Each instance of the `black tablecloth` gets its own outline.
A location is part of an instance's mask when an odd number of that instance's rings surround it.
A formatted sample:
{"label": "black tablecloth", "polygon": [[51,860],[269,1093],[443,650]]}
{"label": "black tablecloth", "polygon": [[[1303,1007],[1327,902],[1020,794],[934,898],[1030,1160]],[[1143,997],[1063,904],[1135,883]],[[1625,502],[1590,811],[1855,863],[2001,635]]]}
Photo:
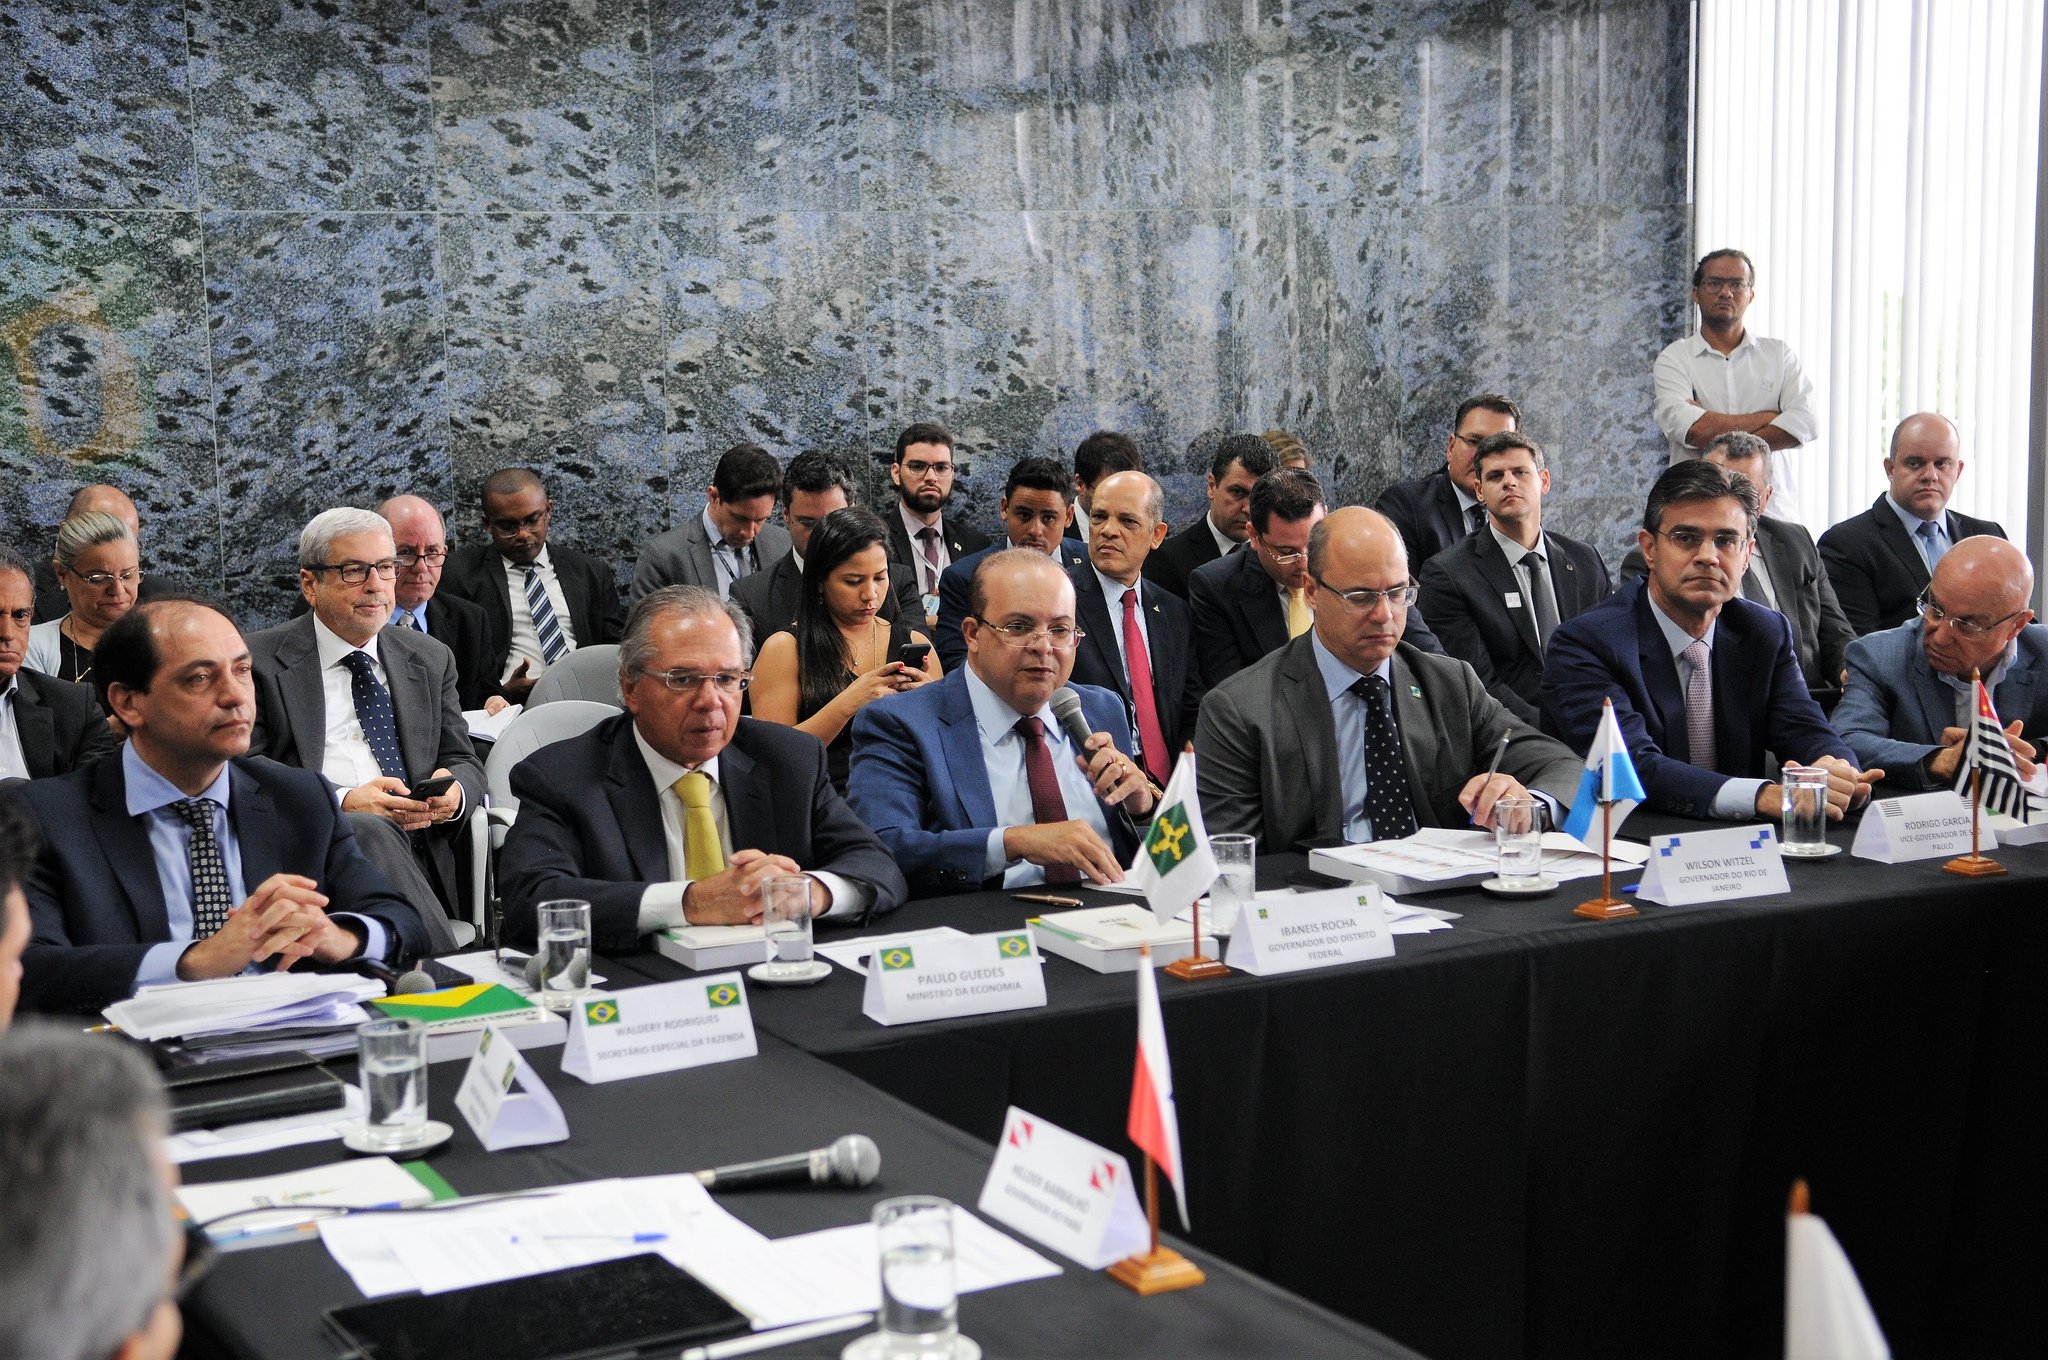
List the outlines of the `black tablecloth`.
{"label": "black tablecloth", "polygon": [[[930,1192],[972,1207],[992,1156],[992,1149],[769,1037],[757,1058],[593,1087],[559,1073],[559,1047],[527,1054],[562,1103],[573,1136],[567,1143],[485,1154],[452,1106],[463,1065],[439,1064],[431,1072],[431,1113],[457,1127],[454,1140],[430,1156],[430,1164],[462,1194],[484,1193],[608,1177],[671,1173],[818,1147],[847,1131],[866,1132],[882,1150],[882,1175],[864,1190],[788,1189],[725,1195],[720,1201],[760,1231],[778,1237],[863,1221],[874,1202],[892,1195]],[[1351,1356],[1395,1360],[1413,1353],[1197,1251],[1209,1281],[1197,1289],[1145,1299],[1060,1257],[1060,1276],[961,1297],[960,1326],[992,1356]],[[196,1353],[268,1360],[331,1360],[338,1350],[322,1328],[321,1309],[361,1300],[347,1276],[316,1241],[226,1254],[186,1307]],[[337,1143],[325,1143],[250,1157],[191,1164],[185,1174],[194,1181],[269,1174],[327,1162],[342,1154]],[[771,1353],[777,1355],[833,1357],[857,1334],[852,1332]]]}
{"label": "black tablecloth", "polygon": [[[1789,1184],[1800,1175],[1857,1267],[1898,1356],[2038,1356],[2048,1350],[2048,1321],[2031,1302],[2043,1265],[2048,1192],[2037,1154],[2048,1003],[2043,951],[2048,848],[2001,850],[2009,877],[1966,881],[1932,862],[1889,867],[1851,858],[1788,863],[1791,894],[1602,923],[1573,918],[1585,881],[1537,901],[1501,902],[1473,891],[1431,895],[1427,903],[1464,913],[1451,932],[1400,937],[1395,959],[1279,978],[1186,983],[1162,977],[1196,1243],[1441,1360],[1463,1357],[1760,1356],[1781,1354],[1783,1215]],[[1050,957],[1047,1007],[886,1029],[860,1016],[860,980],[841,970],[811,991],[752,994],[758,1025],[986,1141],[1013,1103],[1107,1145],[1122,1146],[1135,1035],[1133,981]],[[878,929],[1010,927],[1039,908],[986,894],[908,904]],[[673,978],[681,971],[655,955],[619,960],[624,977]],[[1260,883],[1274,887],[1299,858],[1267,857]],[[1638,814],[1631,836],[1684,826]]]}

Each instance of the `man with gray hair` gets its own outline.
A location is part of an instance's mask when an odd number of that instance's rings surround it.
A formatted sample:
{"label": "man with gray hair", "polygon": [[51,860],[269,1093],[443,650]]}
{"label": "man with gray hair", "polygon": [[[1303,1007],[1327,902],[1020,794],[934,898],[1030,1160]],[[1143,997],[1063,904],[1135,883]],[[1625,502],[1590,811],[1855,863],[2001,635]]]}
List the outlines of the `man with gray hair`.
{"label": "man with gray hair", "polygon": [[531,947],[536,943],[538,902],[565,897],[590,901],[594,947],[611,952],[636,948],[647,934],[686,924],[747,924],[761,920],[763,880],[783,874],[807,877],[813,914],[864,922],[899,905],[907,893],[902,875],[880,841],[855,816],[830,782],[823,743],[792,728],[740,716],[741,697],[751,678],[752,632],[745,612],[706,587],[678,585],[654,589],[634,604],[621,645],[619,683],[626,711],[577,738],[545,747],[516,767],[512,780],[520,811],[499,860],[506,941]]}
{"label": "man with gray hair", "polygon": [[170,1360],[183,1334],[177,1299],[185,1285],[183,1243],[174,1219],[171,1192],[177,1176],[162,1152],[167,1120],[161,1086],[145,1061],[127,1044],[40,1025],[14,1031],[0,1046],[0,1360]]}
{"label": "man with gray hair", "polygon": [[[251,752],[323,774],[335,790],[366,855],[420,913],[436,952],[455,947],[447,910],[459,901],[454,843],[467,809],[480,805],[486,783],[462,717],[454,653],[437,637],[389,626],[398,567],[390,524],[380,515],[344,506],[316,515],[299,536],[300,585],[311,612],[248,637],[258,702]],[[414,793],[415,786],[452,779],[441,791]]]}

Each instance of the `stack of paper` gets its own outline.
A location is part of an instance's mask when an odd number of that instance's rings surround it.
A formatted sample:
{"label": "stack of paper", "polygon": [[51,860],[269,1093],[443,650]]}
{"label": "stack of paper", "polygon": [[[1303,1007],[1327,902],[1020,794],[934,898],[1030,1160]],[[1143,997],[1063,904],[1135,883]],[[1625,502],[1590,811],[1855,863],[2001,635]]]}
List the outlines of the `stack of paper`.
{"label": "stack of paper", "polygon": [[359,1086],[346,1087],[342,1110],[328,1109],[212,1129],[195,1129],[167,1137],[165,1146],[173,1163],[178,1165],[205,1160],[242,1155],[339,1138],[351,1128],[361,1124],[366,1106]]}
{"label": "stack of paper", "polygon": [[[1410,837],[1310,851],[1311,870],[1352,881],[1373,881],[1390,893],[1413,894],[1472,885],[1496,875],[1499,857],[1491,831],[1472,829],[1425,828]],[[1542,875],[1557,881],[1594,876],[1602,872],[1599,854],[1575,838],[1557,831],[1543,835]],[[1647,846],[1616,840],[1613,867],[1616,873],[1640,867],[1648,858]]]}
{"label": "stack of paper", "polygon": [[134,997],[105,1008],[105,1018],[133,1038],[156,1040],[294,1028],[325,1028],[358,1024],[366,1018],[358,1002],[385,993],[382,982],[348,975],[284,972],[143,987]]}
{"label": "stack of paper", "polygon": [[765,929],[758,925],[692,925],[663,930],[653,937],[658,953],[694,971],[715,971],[766,962],[768,958]]}
{"label": "stack of paper", "polygon": [[[1149,946],[1154,968],[1195,952],[1192,930],[1173,923],[1163,926],[1146,906],[1135,904],[1048,913],[1029,922],[1039,950],[1058,954],[1099,972],[1131,972],[1139,967],[1141,945]],[[1204,935],[1203,952],[1215,950],[1215,938]]]}

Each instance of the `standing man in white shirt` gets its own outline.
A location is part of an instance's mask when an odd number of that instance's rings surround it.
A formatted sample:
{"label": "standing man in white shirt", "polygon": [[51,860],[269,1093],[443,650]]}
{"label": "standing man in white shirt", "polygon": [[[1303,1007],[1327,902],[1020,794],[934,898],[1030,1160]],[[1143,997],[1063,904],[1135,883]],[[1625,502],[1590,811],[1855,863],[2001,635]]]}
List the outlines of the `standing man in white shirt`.
{"label": "standing man in white shirt", "polygon": [[1700,456],[1716,437],[1733,430],[1751,433],[1765,440],[1775,453],[1776,509],[1781,518],[1800,519],[1798,484],[1786,451],[1813,443],[1821,434],[1812,383],[1797,355],[1785,341],[1749,334],[1744,318],[1755,297],[1755,268],[1745,251],[1726,247],[1704,255],[1692,275],[1693,299],[1700,312],[1700,330],[1668,345],[1654,364],[1654,416],[1669,442],[1670,463]]}

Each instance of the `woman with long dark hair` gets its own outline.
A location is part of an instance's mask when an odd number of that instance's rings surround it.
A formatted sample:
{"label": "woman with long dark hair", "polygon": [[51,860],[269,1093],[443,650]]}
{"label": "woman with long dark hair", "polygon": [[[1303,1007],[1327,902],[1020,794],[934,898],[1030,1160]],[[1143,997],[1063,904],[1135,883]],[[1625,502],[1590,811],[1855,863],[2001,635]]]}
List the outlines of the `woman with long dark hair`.
{"label": "woman with long dark hair", "polygon": [[[942,670],[926,636],[903,623],[882,621],[878,611],[892,589],[887,551],[888,531],[881,520],[864,508],[850,507],[829,514],[812,534],[805,554],[794,630],[779,631],[760,644],[750,694],[753,716],[807,731],[827,744],[830,771],[835,784],[844,792],[850,759],[852,717],[869,702],[939,678]],[[922,666],[904,663],[904,648],[924,647]]]}

